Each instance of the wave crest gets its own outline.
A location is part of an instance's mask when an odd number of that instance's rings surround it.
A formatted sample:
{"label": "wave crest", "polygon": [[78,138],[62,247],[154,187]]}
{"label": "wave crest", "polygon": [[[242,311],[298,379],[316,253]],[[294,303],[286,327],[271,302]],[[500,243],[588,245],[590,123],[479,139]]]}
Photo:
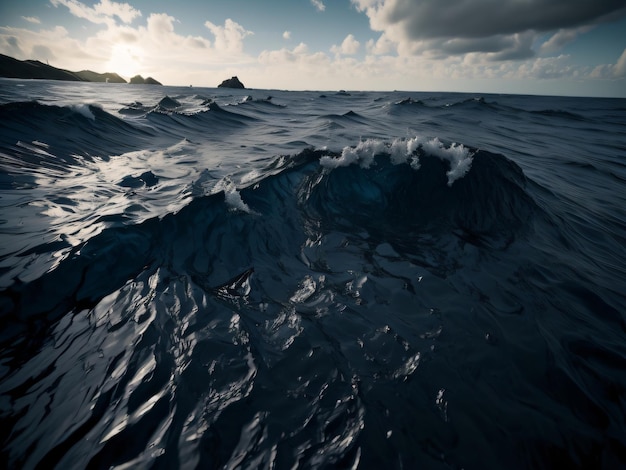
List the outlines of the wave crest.
{"label": "wave crest", "polygon": [[526,179],[520,167],[503,156],[480,150],[473,151],[461,145],[443,146],[438,139],[424,141],[410,139],[386,144],[376,141],[364,141],[354,148],[345,148],[341,154],[324,156],[320,161],[322,168],[320,172],[308,178],[301,188],[299,196],[307,213],[327,225],[338,226],[355,224],[377,232],[442,233],[460,229],[469,239],[496,239],[507,243],[529,223],[537,207],[525,189]]}
{"label": "wave crest", "polygon": [[363,168],[369,168],[377,155],[388,155],[391,162],[396,165],[408,162],[413,169],[418,170],[420,166],[420,155],[430,155],[435,156],[449,163],[450,167],[446,174],[448,178],[448,186],[452,186],[456,180],[463,177],[471,168],[473,153],[470,149],[460,144],[453,143],[447,147],[437,138],[414,137],[410,139],[397,139],[390,143],[375,139],[368,139],[360,142],[356,147],[346,146],[342,151],[340,156],[326,155],[319,160],[322,167],[331,168],[343,167],[358,163]]}

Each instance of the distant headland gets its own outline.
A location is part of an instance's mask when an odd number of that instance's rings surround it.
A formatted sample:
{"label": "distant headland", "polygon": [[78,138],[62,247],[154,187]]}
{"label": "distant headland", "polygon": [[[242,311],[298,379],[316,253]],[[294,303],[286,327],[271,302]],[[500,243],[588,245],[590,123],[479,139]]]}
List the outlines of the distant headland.
{"label": "distant headland", "polygon": [[[97,73],[92,71],[86,70],[74,72],[54,67],[36,60],[27,60],[23,61],[4,55],[0,54],[0,77],[8,78],[31,79],[40,79],[74,81],[93,82],[122,83],[129,83],[116,73]],[[163,85],[152,77],[144,78],[138,75],[130,79],[130,84],[146,84]]]}

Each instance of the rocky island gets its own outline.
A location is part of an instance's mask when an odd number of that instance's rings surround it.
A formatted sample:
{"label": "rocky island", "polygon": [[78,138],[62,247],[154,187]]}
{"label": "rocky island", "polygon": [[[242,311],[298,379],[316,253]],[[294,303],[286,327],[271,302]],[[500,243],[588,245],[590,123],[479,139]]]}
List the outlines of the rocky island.
{"label": "rocky island", "polygon": [[245,87],[241,81],[239,80],[237,76],[233,76],[232,78],[224,80],[218,87],[230,88],[245,89]]}
{"label": "rocky island", "polygon": [[[22,61],[5,55],[0,54],[0,77],[8,78],[31,79],[38,79],[91,82],[127,83],[125,79],[120,76],[116,73],[97,73],[92,71],[86,70],[74,72],[54,67],[36,60],[26,60]],[[140,75],[132,78],[130,83],[153,84],[162,84],[150,77],[143,79]]]}

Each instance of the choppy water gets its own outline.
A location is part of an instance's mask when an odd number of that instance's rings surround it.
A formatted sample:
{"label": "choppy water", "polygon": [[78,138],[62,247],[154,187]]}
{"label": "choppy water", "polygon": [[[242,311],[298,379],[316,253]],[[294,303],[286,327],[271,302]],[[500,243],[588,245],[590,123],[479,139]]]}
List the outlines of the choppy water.
{"label": "choppy water", "polygon": [[209,89],[0,80],[0,457],[9,468],[557,468],[618,468],[626,465],[626,100],[434,93],[297,92]]}

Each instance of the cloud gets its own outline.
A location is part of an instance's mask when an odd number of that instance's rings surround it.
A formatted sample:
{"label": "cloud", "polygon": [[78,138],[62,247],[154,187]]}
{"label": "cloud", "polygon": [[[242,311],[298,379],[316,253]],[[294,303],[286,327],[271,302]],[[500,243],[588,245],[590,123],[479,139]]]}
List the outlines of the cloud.
{"label": "cloud", "polygon": [[[283,48],[279,50],[265,50],[260,53],[259,58],[259,63],[267,65],[285,63],[294,63],[298,62],[309,61],[312,57],[309,53],[307,44],[301,42],[297,46],[292,49]],[[325,54],[319,53],[322,56],[326,57]]]}
{"label": "cloud", "polygon": [[157,41],[163,38],[169,39],[174,33],[174,24],[175,18],[164,13],[153,13],[148,17],[147,24],[147,29],[151,37]]}
{"label": "cloud", "polygon": [[287,40],[291,39],[291,31],[284,31],[282,35],[283,39]]}
{"label": "cloud", "polygon": [[626,7],[623,0],[609,0],[598,2],[587,0],[532,0],[503,2],[499,0],[459,0],[452,2],[442,2],[438,0],[351,0],[356,8],[368,15],[371,29],[382,33],[387,40],[396,44],[398,53],[412,55],[428,52],[438,54],[463,54],[473,52],[489,53],[492,60],[520,59],[529,57],[533,52],[529,46],[541,33],[560,31],[545,50],[554,50],[555,46],[582,32],[591,25],[626,15]]}
{"label": "cloud", "polygon": [[626,77],[626,49],[625,49],[617,60],[615,64],[602,64],[595,67],[591,72],[590,76],[596,79],[603,80],[624,80]]}
{"label": "cloud", "polygon": [[366,44],[366,49],[368,54],[375,55],[384,55],[390,53],[394,48],[394,43],[389,40],[385,35],[381,35],[375,42],[372,38]]}
{"label": "cloud", "polygon": [[22,60],[29,59],[34,59],[43,61],[61,58],[71,58],[71,62],[62,62],[51,64],[62,68],[68,68],[67,66],[73,64],[77,66],[74,70],[82,69],[92,66],[102,65],[103,56],[94,51],[87,52],[80,42],[70,37],[68,31],[59,25],[51,29],[44,29],[37,31],[26,29],[7,27],[0,27],[0,52]]}
{"label": "cloud", "polygon": [[36,24],[40,24],[41,22],[39,18],[38,17],[22,16],[23,17],[21,18],[30,23]]}
{"label": "cloud", "polygon": [[6,40],[6,42],[9,46],[14,48],[19,49],[19,41],[17,37],[13,36],[7,36],[5,40]]}
{"label": "cloud", "polygon": [[124,23],[129,24],[136,18],[141,16],[141,12],[130,5],[126,3],[119,3],[108,0],[103,0],[91,7],[88,6],[76,0],[50,0],[52,4],[56,7],[60,5],[67,7],[74,16],[85,19],[93,23],[110,23],[116,17]]}
{"label": "cloud", "polygon": [[13,57],[20,58],[25,58],[24,53],[20,45],[20,39],[10,31],[10,28],[0,28],[0,33],[3,29],[7,30],[7,34],[0,34],[0,52]]}
{"label": "cloud", "polygon": [[365,11],[374,30],[383,31],[391,27],[398,27],[398,33],[409,39],[416,40],[449,37],[473,38],[516,33],[532,30],[537,31],[551,31],[556,29],[576,27],[602,20],[605,16],[619,13],[626,14],[623,0],[608,0],[600,2],[585,0],[533,0],[504,2],[500,0],[461,0],[443,3],[438,0],[351,0],[360,11]]}
{"label": "cloud", "polygon": [[535,37],[533,33],[522,33],[510,35],[501,35],[483,38],[453,38],[429,43],[431,49],[438,50],[445,55],[461,55],[474,52],[484,52],[486,60],[517,60],[532,57],[534,53],[531,48]]}
{"label": "cloud", "polygon": [[512,78],[540,80],[553,79],[561,79],[572,75],[572,67],[568,62],[569,57],[566,55],[561,55],[556,57],[540,58],[536,58],[532,61],[518,65],[517,67],[510,67],[508,76]]}
{"label": "cloud", "polygon": [[325,5],[321,0],[311,0],[311,4],[319,11],[321,12],[325,11],[326,6]]}
{"label": "cloud", "polygon": [[612,70],[612,74],[614,78],[626,78],[626,48],[622,53]]}
{"label": "cloud", "polygon": [[209,21],[205,21],[205,25],[215,37],[215,48],[221,51],[232,53],[241,53],[243,50],[243,40],[245,37],[253,34],[253,32],[247,30],[240,25],[229,18],[224,21],[225,22],[224,26],[215,25]]}
{"label": "cloud", "polygon": [[49,47],[45,45],[35,45],[33,48],[33,56],[42,61],[47,61],[56,59],[55,55]]}
{"label": "cloud", "polygon": [[566,29],[561,28],[555,33],[545,42],[541,46],[539,51],[543,54],[547,54],[552,53],[561,49],[568,44],[574,41],[580,35],[588,32],[595,27],[592,25],[586,25],[578,28]]}
{"label": "cloud", "polygon": [[340,46],[334,45],[331,47],[331,51],[335,54],[339,54],[352,55],[357,53],[359,49],[360,45],[359,41],[357,41],[353,35],[349,34],[344,40]]}

